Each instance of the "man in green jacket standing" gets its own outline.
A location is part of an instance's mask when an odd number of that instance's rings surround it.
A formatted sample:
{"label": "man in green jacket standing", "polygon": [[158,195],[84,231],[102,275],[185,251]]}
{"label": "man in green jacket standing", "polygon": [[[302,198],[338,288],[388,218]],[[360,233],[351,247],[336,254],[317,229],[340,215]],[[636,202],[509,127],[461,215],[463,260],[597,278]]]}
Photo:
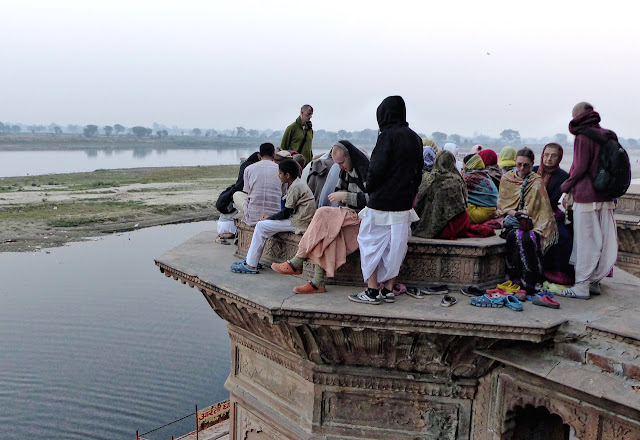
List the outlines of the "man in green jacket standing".
{"label": "man in green jacket standing", "polygon": [[313,108],[309,105],[303,105],[301,109],[300,115],[295,122],[288,126],[285,131],[281,143],[281,149],[288,150],[293,150],[303,155],[306,163],[308,164],[312,159],[313,155],[312,150],[312,145],[313,133],[311,119],[313,112]]}

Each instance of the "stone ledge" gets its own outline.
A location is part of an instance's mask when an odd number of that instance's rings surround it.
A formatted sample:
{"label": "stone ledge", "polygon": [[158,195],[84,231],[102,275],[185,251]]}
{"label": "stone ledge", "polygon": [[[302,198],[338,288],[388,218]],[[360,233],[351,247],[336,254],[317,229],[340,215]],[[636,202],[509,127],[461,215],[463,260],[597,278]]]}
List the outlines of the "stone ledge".
{"label": "stone ledge", "polygon": [[[490,286],[505,279],[505,241],[498,236],[485,238],[471,238],[455,240],[426,239],[411,237],[409,241],[409,248],[399,275],[398,281],[411,286],[419,286],[431,283],[446,284],[456,287],[471,285],[478,286]],[[284,261],[293,257],[297,251],[301,236],[293,233],[279,233],[270,238],[266,244],[261,259],[266,264]],[[361,269],[359,252],[357,251],[347,257],[346,263],[336,271],[336,277],[328,280],[328,284],[355,285],[362,285],[363,281]],[[245,257],[250,245],[254,228],[236,220],[238,231],[238,247],[236,253],[239,257]],[[305,264],[304,278],[313,278],[312,265]]]}

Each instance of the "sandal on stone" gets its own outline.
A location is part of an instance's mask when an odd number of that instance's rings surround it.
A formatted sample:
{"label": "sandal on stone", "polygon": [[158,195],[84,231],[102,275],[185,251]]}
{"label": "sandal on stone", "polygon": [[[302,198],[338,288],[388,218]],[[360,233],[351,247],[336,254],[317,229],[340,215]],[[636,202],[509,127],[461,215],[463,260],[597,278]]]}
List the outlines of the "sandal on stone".
{"label": "sandal on stone", "polygon": [[297,275],[302,274],[302,270],[297,270],[291,265],[289,261],[284,261],[286,262],[278,263],[272,263],[271,265],[271,269],[278,273],[282,274],[291,275]]}
{"label": "sandal on stone", "polygon": [[450,293],[447,285],[440,285],[438,286],[429,286],[421,288],[421,290],[424,295],[438,295]]}
{"label": "sandal on stone", "polygon": [[517,284],[513,284],[512,280],[509,280],[505,282],[497,285],[497,288],[509,292],[516,292],[520,290],[520,286]]}
{"label": "sandal on stone", "polygon": [[461,290],[462,293],[467,296],[474,297],[481,296],[485,294],[485,290],[480,289],[473,286],[468,286],[466,287],[462,287]]}
{"label": "sandal on stone", "polygon": [[407,287],[404,284],[396,283],[393,286],[393,292],[395,296],[397,296],[407,291]]}
{"label": "sandal on stone", "polygon": [[293,292],[298,294],[302,294],[323,293],[327,290],[323,287],[317,287],[310,282],[308,282],[301,286],[297,286],[293,288]]}
{"label": "sandal on stone", "polygon": [[536,305],[552,308],[557,309],[559,309],[561,304],[556,301],[545,295],[539,296],[541,295],[535,295],[532,300],[533,304]]}
{"label": "sandal on stone", "polygon": [[230,270],[235,273],[248,274],[257,274],[260,272],[256,269],[251,269],[247,266],[245,261],[244,261],[239,264],[235,264],[235,263],[231,266]]}
{"label": "sandal on stone", "polygon": [[492,298],[485,294],[486,295],[470,298],[471,305],[478,307],[489,307],[493,308],[498,307],[503,307],[504,303],[504,297]]}
{"label": "sandal on stone", "polygon": [[515,296],[511,295],[510,296],[506,296],[504,299],[504,305],[512,310],[517,311],[522,311],[523,309],[522,304]]}
{"label": "sandal on stone", "polygon": [[215,242],[219,244],[225,245],[229,245],[232,244],[225,239],[220,237],[219,237],[217,238],[216,238]]}
{"label": "sandal on stone", "polygon": [[426,297],[425,296],[419,288],[415,287],[408,287],[405,293],[408,295],[418,299],[423,299]]}
{"label": "sandal on stone", "polygon": [[456,304],[457,302],[456,298],[452,296],[448,295],[446,295],[442,298],[441,302],[441,306],[444,307],[450,307]]}

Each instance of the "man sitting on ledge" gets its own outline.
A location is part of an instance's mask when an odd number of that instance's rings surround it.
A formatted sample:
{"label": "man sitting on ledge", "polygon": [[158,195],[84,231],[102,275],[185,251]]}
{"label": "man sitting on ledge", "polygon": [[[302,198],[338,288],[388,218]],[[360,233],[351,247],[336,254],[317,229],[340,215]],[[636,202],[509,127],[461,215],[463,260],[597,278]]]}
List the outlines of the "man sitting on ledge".
{"label": "man sitting on ledge", "polygon": [[263,143],[260,147],[258,156],[260,160],[256,163],[249,166],[244,170],[244,181],[243,190],[234,193],[233,198],[234,205],[237,209],[242,210],[242,221],[248,225],[253,226],[264,217],[277,213],[281,207],[280,202],[283,195],[283,185],[278,176],[278,166],[274,161],[275,147],[270,143]]}
{"label": "man sitting on ledge", "polygon": [[331,152],[334,163],[339,165],[340,173],[337,187],[328,197],[331,202],[342,203],[342,207],[322,207],[317,210],[310,225],[301,240],[295,257],[282,263],[272,263],[272,269],[282,274],[301,274],[304,260],[308,260],[315,264],[314,279],[301,286],[295,286],[293,292],[301,294],[326,292],[325,286],[326,276],[333,277],[336,270],[346,262],[346,257],[359,248],[357,238],[360,222],[357,212],[366,206],[368,198],[365,192],[364,180],[368,172],[369,160],[361,151],[348,141],[342,140],[335,144]]}
{"label": "man sitting on ledge", "polygon": [[231,267],[231,271],[235,273],[252,274],[257,274],[259,261],[268,238],[280,232],[293,232],[300,234],[306,230],[316,210],[313,194],[306,184],[299,179],[300,167],[293,159],[284,159],[279,164],[279,179],[288,185],[285,204],[283,209],[269,217],[265,216],[256,224],[246,260],[235,262]]}

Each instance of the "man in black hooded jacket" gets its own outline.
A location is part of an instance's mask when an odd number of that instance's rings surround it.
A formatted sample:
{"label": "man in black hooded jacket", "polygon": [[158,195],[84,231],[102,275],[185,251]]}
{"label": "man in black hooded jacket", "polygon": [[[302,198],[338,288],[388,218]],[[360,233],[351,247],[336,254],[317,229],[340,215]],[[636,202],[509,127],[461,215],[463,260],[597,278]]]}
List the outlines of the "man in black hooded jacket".
{"label": "man in black hooded jacket", "polygon": [[[422,140],[414,131],[410,129],[406,120],[406,106],[401,96],[391,96],[384,99],[377,110],[377,119],[380,131],[375,148],[372,153],[367,176],[366,187],[369,198],[367,205],[359,214],[362,220],[358,237],[363,277],[367,284],[367,290],[348,297],[352,301],[370,304],[377,304],[394,301],[393,287],[407,250],[411,222],[417,221],[418,217],[412,207],[421,180],[423,160],[422,151]],[[378,290],[378,283],[384,283],[383,289]]]}

